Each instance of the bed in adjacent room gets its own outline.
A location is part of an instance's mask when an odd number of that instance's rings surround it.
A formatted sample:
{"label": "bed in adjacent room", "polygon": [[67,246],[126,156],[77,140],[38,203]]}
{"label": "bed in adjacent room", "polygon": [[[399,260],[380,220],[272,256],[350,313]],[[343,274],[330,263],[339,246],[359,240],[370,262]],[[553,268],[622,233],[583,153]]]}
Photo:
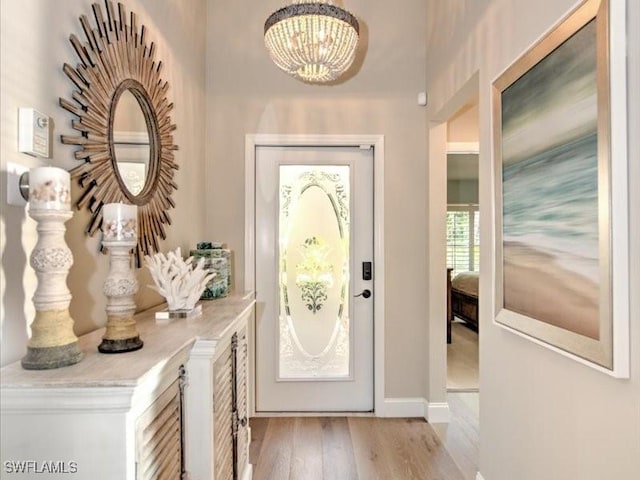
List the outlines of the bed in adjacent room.
{"label": "bed in adjacent room", "polygon": [[450,287],[451,303],[451,313],[449,321],[456,317],[464,321],[473,330],[478,331],[479,324],[478,321],[478,290],[479,272],[461,272],[452,278]]}

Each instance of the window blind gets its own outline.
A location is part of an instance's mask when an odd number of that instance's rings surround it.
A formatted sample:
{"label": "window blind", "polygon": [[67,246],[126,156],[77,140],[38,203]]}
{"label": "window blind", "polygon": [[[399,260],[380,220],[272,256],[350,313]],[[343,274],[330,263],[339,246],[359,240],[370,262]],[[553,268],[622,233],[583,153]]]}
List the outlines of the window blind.
{"label": "window blind", "polygon": [[477,271],[479,266],[479,211],[477,205],[449,205],[447,211],[446,229],[447,235],[447,268],[453,268],[452,277],[463,271]]}

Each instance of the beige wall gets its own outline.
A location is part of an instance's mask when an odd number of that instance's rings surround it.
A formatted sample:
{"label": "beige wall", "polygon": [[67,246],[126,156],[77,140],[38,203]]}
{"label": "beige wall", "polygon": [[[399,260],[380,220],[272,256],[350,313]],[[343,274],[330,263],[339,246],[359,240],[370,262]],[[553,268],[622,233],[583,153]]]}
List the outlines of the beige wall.
{"label": "beige wall", "polygon": [[381,134],[385,136],[385,184],[386,326],[385,337],[387,397],[423,397],[425,393],[426,361],[425,289],[426,281],[426,198],[426,137],[425,108],[417,106],[417,94],[425,88],[425,1],[409,0],[392,9],[388,3],[362,0],[346,0],[343,4],[360,18],[365,56],[356,60],[356,75],[341,84],[330,86],[310,86],[288,77],[272,64],[263,43],[262,32],[264,21],[271,12],[287,3],[280,0],[224,2],[216,0],[209,3],[208,28],[208,69],[207,180],[207,233],[210,238],[227,242],[235,254],[236,289],[243,286],[244,210],[244,136],[248,133],[312,134]]}
{"label": "beige wall", "polygon": [[469,204],[471,203],[478,204],[478,180],[447,180],[447,204]]}
{"label": "beige wall", "polygon": [[[73,158],[73,149],[60,143],[59,134],[73,134],[71,127],[72,115],[58,106],[58,97],[71,98],[72,84],[62,72],[63,63],[78,64],[77,57],[68,40],[71,32],[84,39],[78,17],[84,13],[93,20],[90,0],[67,0],[60,2],[45,0],[3,0],[1,4],[0,53],[1,95],[0,103],[1,119],[0,145],[2,168],[1,188],[0,241],[2,250],[1,295],[1,352],[3,365],[23,357],[34,312],[32,297],[36,287],[36,279],[28,259],[36,241],[35,223],[26,213],[26,208],[6,204],[6,162],[20,163],[28,167],[49,164],[69,169],[79,164]],[[141,24],[146,24],[148,39],[157,43],[156,58],[164,62],[162,77],[170,83],[168,98],[176,104],[171,118],[178,126],[174,139],[180,148],[175,157],[181,166],[175,177],[179,190],[172,196],[178,207],[170,212],[174,224],[167,230],[168,238],[162,245],[163,251],[181,246],[184,251],[202,238],[205,207],[203,200],[204,170],[205,62],[205,0],[189,1],[189,9],[174,1],[132,0],[126,2],[126,9],[135,11]],[[74,256],[74,264],[67,280],[72,294],[71,311],[77,335],[104,325],[106,318],[102,285],[108,271],[108,258],[99,253],[99,235],[88,239],[83,232],[88,218],[85,212],[77,212],[67,224],[66,238]],[[54,125],[52,159],[42,161],[17,152],[17,112],[19,107],[32,107],[52,117]],[[149,278],[142,269],[140,273],[141,288],[137,298],[138,307],[142,308],[159,303],[161,299],[147,288]],[[71,194],[77,196],[79,192],[74,183]]]}
{"label": "beige wall", "polygon": [[[477,103],[472,103],[464,107],[453,115],[449,120],[447,124],[447,142],[478,142],[478,134],[479,136],[478,123],[479,109]],[[473,102],[477,102],[476,98]]]}
{"label": "beige wall", "polygon": [[[480,470],[485,480],[566,480],[570,479],[597,480],[605,479],[628,480],[640,478],[640,355],[640,296],[631,293],[631,379],[625,380],[614,379],[492,325],[493,298],[492,248],[483,248],[481,262],[480,407]],[[479,73],[480,111],[480,204],[483,209],[492,205],[490,107],[491,82],[533,42],[573,6],[574,0],[542,0],[535,2],[524,0],[465,0],[457,2],[428,1],[428,91],[433,115],[447,107],[448,103],[473,75]],[[628,1],[628,51],[629,185],[637,185],[640,178],[640,142],[637,133],[640,129],[640,101],[638,89],[630,87],[640,85],[640,2]],[[640,192],[631,187],[630,238],[631,292],[640,290]],[[492,245],[493,238],[490,214],[481,216],[481,245]]]}

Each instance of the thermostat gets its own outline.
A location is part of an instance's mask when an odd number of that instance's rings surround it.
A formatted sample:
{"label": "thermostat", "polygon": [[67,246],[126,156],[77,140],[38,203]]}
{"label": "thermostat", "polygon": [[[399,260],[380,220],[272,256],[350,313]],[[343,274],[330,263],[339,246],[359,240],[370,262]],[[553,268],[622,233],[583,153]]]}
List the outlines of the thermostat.
{"label": "thermostat", "polygon": [[49,145],[50,129],[50,118],[43,114],[32,108],[19,108],[18,151],[29,155],[42,157],[46,158],[50,157]]}

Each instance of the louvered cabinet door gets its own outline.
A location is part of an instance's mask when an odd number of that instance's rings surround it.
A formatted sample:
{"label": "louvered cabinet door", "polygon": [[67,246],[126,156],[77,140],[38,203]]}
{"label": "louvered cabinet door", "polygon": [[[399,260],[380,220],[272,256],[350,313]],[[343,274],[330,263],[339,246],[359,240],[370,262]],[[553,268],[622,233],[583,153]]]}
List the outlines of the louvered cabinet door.
{"label": "louvered cabinet door", "polygon": [[138,419],[136,423],[136,480],[175,480],[181,478],[182,466],[181,415],[180,383],[178,379],[172,384],[160,396]]}
{"label": "louvered cabinet door", "polygon": [[236,393],[237,391],[236,418],[238,419],[237,432],[237,470],[239,479],[243,479],[244,470],[248,464],[249,433],[248,422],[248,406],[247,402],[248,390],[247,391],[248,377],[247,369],[248,361],[248,348],[246,328],[242,328],[237,334],[236,363]]}
{"label": "louvered cabinet door", "polygon": [[232,350],[229,344],[219,358],[215,361],[213,370],[214,380],[214,480],[234,480],[233,447],[233,388],[232,365]]}

